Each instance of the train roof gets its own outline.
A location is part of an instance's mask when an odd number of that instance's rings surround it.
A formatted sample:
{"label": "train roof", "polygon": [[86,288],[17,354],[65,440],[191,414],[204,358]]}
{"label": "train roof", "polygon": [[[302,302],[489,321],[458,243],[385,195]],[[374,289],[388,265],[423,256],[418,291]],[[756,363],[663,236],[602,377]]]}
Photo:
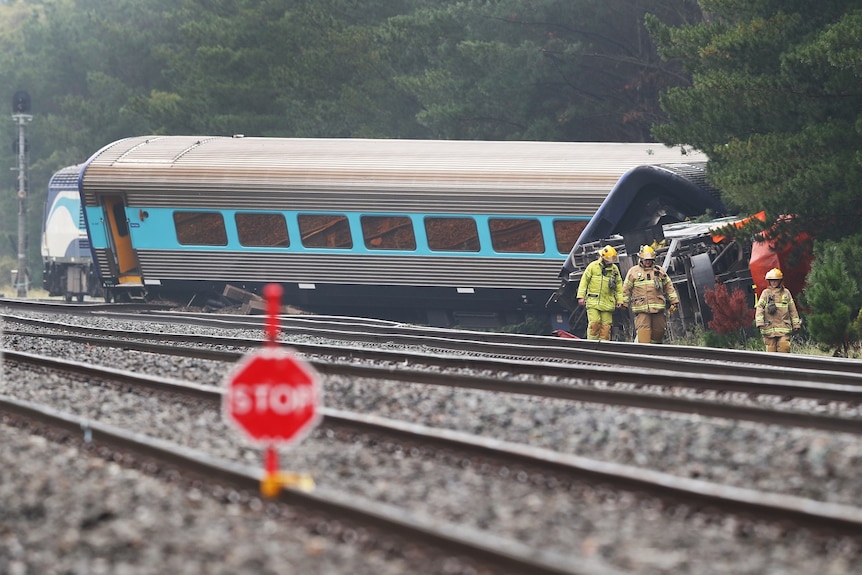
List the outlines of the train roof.
{"label": "train roof", "polygon": [[72,188],[77,189],[80,172],[82,166],[79,164],[63,167],[53,174],[49,181],[49,186],[53,187]]}
{"label": "train roof", "polygon": [[580,173],[618,175],[633,166],[680,161],[706,161],[702,153],[659,144],[588,142],[484,141],[434,140],[273,138],[166,136],[147,136],[124,139],[107,146],[91,159],[90,165],[186,166],[190,168],[211,168],[215,157],[218,167],[229,167],[240,171],[263,167],[274,167],[288,172],[305,169],[325,169],[335,172],[426,173],[430,175],[452,172],[473,173],[567,174]]}
{"label": "train roof", "polygon": [[[90,157],[81,182],[86,205],[95,205],[95,194],[123,190],[130,206],[145,199],[151,205],[201,205],[203,192],[213,201],[220,196],[221,207],[241,204],[248,207],[277,208],[286,191],[329,194],[341,209],[365,207],[370,193],[385,197],[391,210],[410,209],[415,202],[434,199],[445,194],[452,210],[473,211],[523,202],[528,198],[547,213],[591,216],[625,171],[640,165],[706,162],[706,155],[696,151],[657,144],[629,143],[348,139],[169,136],[144,136],[115,141]],[[290,199],[293,209],[310,208],[294,203],[302,197]],[[313,206],[322,205],[319,196]]]}
{"label": "train roof", "polygon": [[[57,196],[64,192],[77,191],[81,165],[72,165],[60,169],[52,175],[49,181],[43,212],[42,220],[43,234],[46,225],[47,219],[50,213],[55,207],[57,200]],[[74,211],[77,211],[77,206]]]}
{"label": "train roof", "polygon": [[619,180],[598,209],[573,246],[560,271],[560,277],[565,277],[574,269],[577,256],[582,247],[614,235],[627,236],[633,240],[640,234],[652,235],[656,227],[676,222],[682,222],[711,211],[716,216],[726,216],[726,209],[719,192],[706,181],[706,162],[687,164],[640,166],[627,171]]}

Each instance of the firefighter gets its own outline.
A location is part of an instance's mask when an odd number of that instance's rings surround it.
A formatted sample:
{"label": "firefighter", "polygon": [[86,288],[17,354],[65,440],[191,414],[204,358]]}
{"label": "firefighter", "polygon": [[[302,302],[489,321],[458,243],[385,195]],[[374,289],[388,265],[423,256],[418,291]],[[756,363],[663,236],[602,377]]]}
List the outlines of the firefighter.
{"label": "firefighter", "polygon": [[623,306],[623,283],[621,274],[616,264],[619,260],[617,251],[613,246],[607,245],[599,251],[599,258],[587,265],[579,283],[577,295],[579,305],[585,306],[588,320],[587,339],[609,341],[611,337],[611,330],[614,310]]}
{"label": "firefighter", "polygon": [[655,251],[650,245],[643,245],[637,255],[640,259],[639,265],[633,266],[627,274],[623,285],[624,303],[633,313],[638,342],[658,344],[663,342],[667,324],[667,314],[673,314],[678,307],[679,299],[672,282],[666,271],[660,266],[655,265]]}
{"label": "firefighter", "polygon": [[776,352],[789,353],[791,348],[790,335],[801,327],[801,321],[791,293],[783,284],[783,272],[777,268],[772,268],[765,276],[769,286],[763,290],[756,305],[755,322],[761,332],[767,352]]}

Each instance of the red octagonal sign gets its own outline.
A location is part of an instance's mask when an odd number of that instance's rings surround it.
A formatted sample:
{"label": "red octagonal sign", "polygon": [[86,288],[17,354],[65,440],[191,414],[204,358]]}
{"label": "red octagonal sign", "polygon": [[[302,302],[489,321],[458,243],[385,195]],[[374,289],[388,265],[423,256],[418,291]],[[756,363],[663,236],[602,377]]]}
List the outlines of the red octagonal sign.
{"label": "red octagonal sign", "polygon": [[227,379],[227,388],[223,404],[225,418],[237,425],[254,441],[264,443],[300,441],[319,421],[320,386],[318,373],[308,363],[284,348],[271,347],[247,355],[238,363]]}

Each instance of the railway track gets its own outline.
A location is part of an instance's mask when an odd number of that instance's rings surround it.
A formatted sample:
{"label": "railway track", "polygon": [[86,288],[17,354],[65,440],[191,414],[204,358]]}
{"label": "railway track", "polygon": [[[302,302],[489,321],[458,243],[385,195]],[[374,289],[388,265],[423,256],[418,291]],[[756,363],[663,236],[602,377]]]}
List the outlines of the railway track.
{"label": "railway track", "polygon": [[[435,328],[379,320],[336,316],[284,315],[279,317],[280,331],[285,339],[298,336],[376,345],[421,346],[425,348],[437,348],[455,352],[500,356],[544,358],[550,360],[589,361],[649,369],[662,364],[670,366],[682,361],[709,362],[717,373],[736,375],[749,366],[777,368],[773,377],[780,378],[783,372],[802,370],[834,371],[858,374],[860,362],[852,359],[794,354],[780,354],[691,346],[664,345],[658,346],[624,342],[603,342],[543,336]],[[6,300],[5,308],[109,318],[115,321],[162,323],[169,325],[190,325],[228,332],[240,330],[262,333],[266,318],[260,316],[185,312],[171,310],[162,305],[116,304],[66,304],[58,302],[28,304],[28,300]],[[0,316],[8,321],[22,321],[22,317],[7,313]],[[4,300],[0,300],[0,309],[4,308]]]}
{"label": "railway track", "polygon": [[[414,515],[398,507],[360,499],[357,495],[323,487],[310,492],[298,489],[285,489],[274,498],[280,503],[300,508],[317,516],[317,521],[339,522],[340,530],[346,529],[343,524],[352,525],[355,529],[378,530],[377,536],[403,540],[403,545],[419,545],[431,547],[430,553],[448,553],[466,558],[480,568],[542,574],[596,574],[609,572],[607,566],[597,567],[591,560],[579,559],[580,567],[573,569],[569,558],[550,552],[538,552],[515,541],[451,524]],[[256,499],[264,469],[212,457],[201,451],[193,450],[153,437],[63,413],[38,405],[0,395],[0,410],[15,419],[6,421],[31,428],[37,424],[65,432],[63,440],[80,442],[106,459],[129,459],[130,455],[140,461],[136,465],[149,469],[150,473],[162,475],[182,475],[187,484],[205,482],[214,487],[242,492],[228,498]],[[836,506],[825,514],[821,513],[820,520],[830,521],[854,519]],[[802,511],[798,503],[787,500],[783,509],[786,514]],[[328,420],[349,419],[350,416],[327,413]],[[381,429],[381,424],[369,424],[366,420],[365,425]]]}
{"label": "railway track", "polygon": [[[284,335],[281,342],[314,352],[314,346],[291,340],[290,336],[316,337],[327,340],[384,345],[412,346],[452,353],[471,354],[469,358],[477,364],[482,361],[477,356],[544,359],[553,362],[623,366],[635,369],[652,370],[707,371],[718,376],[748,376],[793,381],[809,378],[825,383],[850,384],[862,380],[858,361],[827,357],[783,355],[777,359],[775,354],[682,346],[669,350],[681,352],[679,356],[668,354],[669,346],[646,346],[639,344],[599,343],[581,340],[582,345],[573,345],[564,339],[475,332],[443,331],[412,327],[390,328],[368,332],[364,322],[360,331],[311,327],[282,322],[280,330]],[[0,318],[8,323],[74,332],[106,335],[109,330],[3,313]],[[249,348],[261,345],[260,338],[197,335],[187,337],[187,342],[214,345],[231,345]],[[255,321],[250,326],[244,321],[238,324],[217,320],[195,321],[193,325],[202,325],[224,331],[242,329],[263,330],[263,324]],[[137,339],[176,341],[184,336],[173,333],[156,334],[151,332],[142,334]],[[769,370],[784,357],[794,365],[794,369]],[[166,325],[185,324],[188,318],[170,316],[162,319]],[[151,321],[150,315],[131,315],[132,322]],[[111,313],[111,320],[128,320],[128,316],[117,317]],[[351,354],[361,353],[356,346],[350,346]],[[128,332],[126,338],[136,338],[135,332]]]}
{"label": "railway track", "polygon": [[[540,357],[551,359],[577,358],[583,362],[594,356],[599,362],[632,363],[636,366],[644,365],[641,360],[648,362],[663,359],[669,364],[683,360],[716,363],[715,369],[724,369],[726,364],[735,369],[749,365],[778,367],[782,371],[813,368],[823,370],[858,373],[858,361],[841,358],[776,354],[702,347],[669,345],[655,346],[624,342],[604,342],[543,336],[424,327],[376,320],[325,316],[280,316],[280,330],[286,335],[312,335],[327,339],[380,344],[438,346],[445,349],[467,353]],[[105,312],[106,316],[134,321],[163,321],[169,324],[188,324],[219,329],[243,329],[262,330],[265,319],[258,316],[217,316],[202,314],[153,310],[136,314]],[[642,355],[653,359],[643,360]]]}
{"label": "railway track", "polygon": [[[775,372],[768,368],[748,364],[727,366],[723,370],[701,363],[681,360],[672,362],[643,355],[621,367],[614,363],[620,359],[612,352],[602,358],[591,352],[589,362],[573,363],[576,353],[567,358],[571,363],[461,356],[325,344],[293,344],[291,346],[308,356],[312,364],[322,373],[336,376],[394,380],[403,382],[531,395],[575,401],[652,409],[852,433],[860,433],[862,418],[855,407],[862,401],[862,374],[818,369]],[[118,339],[110,330],[62,325],[21,318],[23,324],[41,328],[36,332],[6,330],[9,336],[65,339],[81,343],[232,363],[240,359],[247,350],[261,346],[260,341],[240,338],[148,332],[129,333]],[[782,408],[790,399],[812,399],[821,407],[831,403],[843,405],[843,414],[814,413]],[[730,401],[703,400],[696,396],[708,391],[719,394],[734,394]],[[765,408],[751,399],[762,396],[780,398]],[[689,397],[679,397],[667,392],[672,389],[689,390]],[[64,330],[47,334],[49,325]],[[597,358],[606,360],[601,364],[593,363]],[[69,331],[87,335],[69,335]],[[14,323],[20,319],[6,317]]]}
{"label": "railway track", "polygon": [[[472,435],[343,411],[323,408],[323,435],[334,433],[373,434],[377,441],[397,442],[405,449],[421,450],[426,456],[441,450],[452,453],[461,461],[493,461],[498,468],[521,467],[561,484],[567,481],[583,481],[636,492],[640,496],[665,498],[669,504],[721,509],[723,513],[741,514],[759,521],[789,521],[800,527],[852,534],[862,531],[862,509],[785,495],[732,487],[659,473]],[[421,543],[456,552],[509,569],[525,569],[537,573],[583,573],[600,572],[594,569],[570,570],[567,561],[553,553],[532,553],[515,542],[417,518],[410,518],[401,510],[383,507],[349,494],[325,488],[312,495],[290,490],[280,497],[284,502],[313,508],[317,513],[330,512],[340,520],[353,520],[369,526],[413,535]],[[263,470],[213,458],[154,437],[142,436],[87,418],[77,417],[6,396],[0,396],[0,410],[17,417],[65,430],[86,442],[133,451],[137,456],[154,458],[160,466],[172,465],[190,476],[211,478],[232,488],[254,491],[263,475]],[[205,402],[215,411],[221,403],[223,391],[218,388],[44,357],[14,354],[6,359],[14,364],[26,363],[96,381],[108,381],[124,387],[131,385],[188,397],[195,406]]]}
{"label": "railway track", "polygon": [[[413,475],[409,472],[387,471],[394,461],[409,462],[427,471],[440,465],[447,468],[446,475],[457,474],[466,485],[474,474],[479,474],[482,484],[499,484],[498,488],[516,491],[519,484],[525,490],[520,499],[537,503],[554,501],[556,506],[565,508],[574,501],[590,500],[599,494],[599,511],[582,508],[569,517],[569,522],[578,523],[573,517],[597,515],[623,521],[625,516],[661,516],[663,523],[694,531],[691,521],[699,524],[698,531],[702,532],[701,517],[711,517],[710,522],[726,526],[728,521],[743,526],[746,532],[772,531],[767,525],[785,525],[781,529],[803,529],[827,538],[854,538],[862,531],[855,523],[857,492],[845,468],[836,468],[844,487],[840,488],[830,478],[815,495],[794,494],[794,488],[763,489],[772,482],[761,479],[751,483],[762,487],[745,488],[739,480],[725,483],[711,470],[705,474],[707,462],[687,464],[689,472],[680,473],[671,469],[660,471],[645,460],[633,466],[583,456],[580,449],[573,450],[545,441],[522,440],[519,436],[529,437],[533,434],[528,427],[521,433],[494,433],[501,421],[524,416],[533,417],[536,425],[553,428],[578,430],[579,424],[571,425],[555,414],[571,413],[574,405],[601,405],[603,409],[621,409],[631,418],[641,418],[643,406],[637,403],[635,408],[618,399],[630,394],[640,396],[635,401],[643,401],[642,397],[655,395],[673,410],[674,388],[658,383],[654,384],[607,382],[607,365],[592,365],[566,360],[530,362],[516,359],[457,357],[464,352],[445,350],[433,354],[412,352],[408,350],[380,350],[357,345],[346,349],[344,344],[335,344],[341,354],[321,342],[301,342],[301,346],[310,346],[303,352],[319,357],[311,360],[326,378],[327,407],[323,424],[309,440],[314,446],[302,446],[299,451],[322,449],[322,445],[333,443],[340,445],[325,458],[330,460],[343,458],[345,452],[353,452],[361,447],[362,457],[372,457],[367,453],[376,452],[384,459],[375,459],[380,474],[404,477],[421,484],[423,474]],[[195,371],[188,366],[206,369],[204,373],[217,373],[247,350],[259,346],[260,342],[252,339],[218,337],[204,341],[197,336],[183,342],[179,339],[161,339],[169,334],[159,334],[158,341],[149,341],[148,333],[136,333],[138,341],[116,337],[104,332],[76,333],[56,333],[46,324],[19,323],[6,316],[6,343],[13,339],[22,347],[41,334],[46,342],[53,338],[75,357],[77,348],[105,349],[106,357],[115,357],[111,364],[122,369],[126,358],[137,356],[152,357],[152,364],[146,363],[137,358],[136,372],[147,371],[146,365],[171,364],[174,370],[182,373]],[[821,398],[813,401],[820,409],[821,413],[802,414],[762,407],[763,412],[774,411],[786,418],[779,424],[786,428],[775,437],[792,437],[796,441],[805,436],[800,430],[806,426],[804,415],[844,421],[851,426],[841,429],[836,437],[847,437],[847,445],[853,445],[852,423],[858,419],[850,394],[842,400]],[[574,557],[582,557],[559,541],[539,542],[529,532],[529,527],[518,526],[522,531],[517,529],[499,537],[498,541],[517,540],[531,548],[546,551],[543,569],[557,569],[561,565],[554,562],[561,557],[569,561],[562,565],[571,571]],[[463,395],[476,407],[476,426],[453,425],[454,421],[436,416],[423,402],[428,401],[441,406],[451,401],[460,402]],[[179,391],[170,384],[162,384],[164,391],[136,392],[161,404],[185,403],[203,410],[191,419],[205,417],[219,400],[205,399],[194,392],[181,392],[187,399],[182,402],[159,399],[164,393],[169,397],[179,397]],[[598,562],[600,573],[606,568],[642,573],[665,572],[666,568],[657,568],[652,564],[631,569],[634,564],[616,555],[620,551],[603,546],[602,561]],[[499,522],[483,520],[483,512],[475,511],[476,518],[459,517],[458,508],[473,508],[466,503],[480,497],[467,495],[459,504],[447,508],[457,519],[453,523],[466,524],[480,534]],[[704,419],[704,413],[687,408],[674,411],[680,416],[670,416],[662,425],[671,427],[678,417],[695,422],[698,427],[705,425],[737,430],[739,424],[726,424]],[[376,394],[385,402],[404,403],[403,407],[382,406],[381,415],[373,415],[371,411],[358,402],[358,397]],[[372,487],[381,480],[371,475],[364,479],[370,484],[363,490],[373,494],[375,499],[391,505],[397,498],[399,505],[404,499]],[[579,376],[564,380],[559,371],[542,372],[548,363],[554,370],[563,365],[569,370],[583,369],[585,373],[601,374],[602,379]],[[810,451],[822,441],[834,442],[832,428],[817,424],[812,427],[820,435],[806,448]],[[500,406],[505,407],[504,418],[497,421],[482,414],[481,404],[487,403],[489,412],[499,412],[492,404],[492,398],[500,398]],[[578,387],[609,394],[608,399],[589,399],[589,395],[560,395]],[[29,360],[16,350],[6,352],[6,364],[17,369]],[[394,386],[405,386],[415,391],[419,400],[397,398],[392,392]],[[844,378],[845,391],[852,391],[852,374],[829,369],[823,371],[830,377]],[[198,379],[197,388],[214,398],[220,393],[215,379],[206,384]],[[117,393],[129,393],[138,388],[126,373]],[[414,495],[411,499],[417,513],[426,515],[430,510]],[[549,533],[558,533],[559,525],[545,524],[531,527]],[[596,559],[581,534],[583,558]],[[839,414],[823,413],[832,409],[825,401],[842,403]],[[665,442],[676,434],[653,434],[653,441]],[[651,412],[668,413],[657,401],[648,407]],[[503,565],[483,556],[477,564]],[[789,477],[803,478],[802,466],[793,473],[785,473]],[[248,451],[242,451],[236,456],[239,461],[248,461]],[[793,450],[775,445],[772,450],[792,454]],[[736,420],[749,421],[743,425],[755,425],[757,419],[743,417]],[[518,516],[529,516],[536,520],[535,513],[523,509]],[[792,380],[784,377],[776,384],[787,387]],[[731,415],[713,415],[722,420],[731,420]],[[684,378],[684,370],[679,368],[675,377]],[[701,401],[707,409],[716,401]],[[691,474],[692,466],[702,469],[698,474]],[[810,385],[807,375],[798,384]],[[508,397],[520,397],[517,404],[511,403]],[[96,378],[92,375],[82,376],[80,372],[74,378]],[[498,501],[494,504],[505,509],[508,504]],[[736,452],[729,451],[727,457],[736,458]],[[748,397],[751,392],[732,392]],[[101,360],[88,360],[87,364],[96,364]],[[621,502],[629,514],[618,508]],[[851,555],[856,547],[848,543]],[[844,444],[845,440],[841,439],[834,449]],[[469,372],[482,370],[483,376]],[[169,361],[158,359],[167,357],[177,358]],[[378,400],[367,398],[372,406]],[[694,426],[686,433],[697,433]],[[809,513],[821,505],[817,514]],[[695,479],[699,474],[709,480]],[[805,481],[817,481],[813,475]],[[336,519],[335,524],[344,524],[343,520]],[[666,525],[660,531],[674,529]],[[595,432],[606,433],[600,426]],[[557,511],[548,510],[549,518]],[[506,498],[519,500],[515,495]],[[9,325],[15,325],[16,329],[10,330]],[[515,406],[514,411],[509,411],[509,406]],[[775,421],[771,421],[769,427],[774,427]],[[619,388],[628,390],[620,394]],[[450,359],[456,363],[445,364]],[[82,436],[79,426],[77,435]],[[335,407],[329,407],[331,400]]]}

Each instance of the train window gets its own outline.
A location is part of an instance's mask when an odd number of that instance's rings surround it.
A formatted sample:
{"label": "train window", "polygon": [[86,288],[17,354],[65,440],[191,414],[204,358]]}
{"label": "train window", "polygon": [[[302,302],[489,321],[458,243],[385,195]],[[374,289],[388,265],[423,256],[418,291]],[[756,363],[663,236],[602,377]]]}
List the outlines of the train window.
{"label": "train window", "polygon": [[500,219],[490,218],[489,225],[493,249],[497,252],[506,253],[544,253],[544,242],[540,222],[534,219]]}
{"label": "train window", "polygon": [[568,254],[583,231],[589,221],[577,220],[554,220],[553,224],[558,253]]}
{"label": "train window", "polygon": [[353,247],[349,224],[346,215],[318,214],[299,214],[298,219],[302,245],[311,248],[324,248],[349,249]]}
{"label": "train window", "polygon": [[289,247],[290,244],[285,219],[282,214],[264,213],[236,213],[235,220],[240,244],[244,246],[261,247]]}
{"label": "train window", "polygon": [[204,212],[174,212],[173,217],[176,229],[178,242],[183,245],[205,245],[222,246],[227,245],[227,237],[223,218],[220,213]]}
{"label": "train window", "polygon": [[365,247],[369,249],[390,250],[416,250],[416,242],[413,227],[410,218],[403,216],[363,216],[360,218]]}
{"label": "train window", "polygon": [[424,222],[429,248],[433,251],[453,251],[478,252],[480,248],[476,223],[474,219],[466,217],[426,217]]}

